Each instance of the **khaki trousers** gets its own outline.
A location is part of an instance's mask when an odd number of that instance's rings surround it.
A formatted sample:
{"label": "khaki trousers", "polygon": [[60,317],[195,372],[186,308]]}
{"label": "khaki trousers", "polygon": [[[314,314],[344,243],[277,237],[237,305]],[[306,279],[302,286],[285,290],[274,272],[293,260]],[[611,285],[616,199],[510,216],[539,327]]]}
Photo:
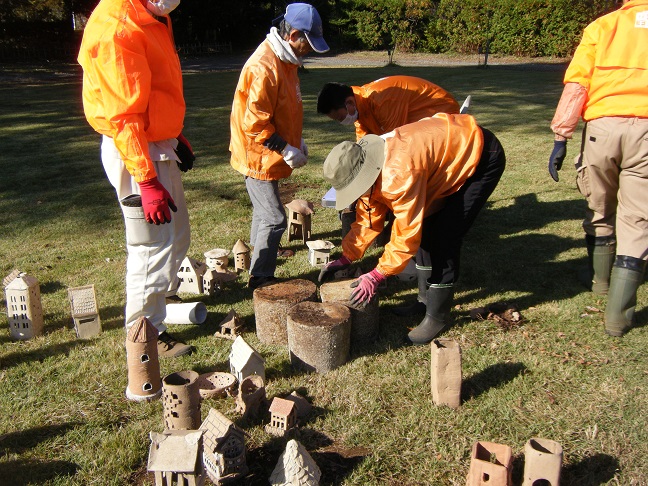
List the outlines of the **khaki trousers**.
{"label": "khaki trousers", "polygon": [[584,130],[580,156],[576,158],[577,180],[578,189],[586,198],[588,205],[583,225],[586,234],[598,237],[617,236],[617,255],[625,255],[644,260],[648,259],[648,119],[638,118],[605,117],[587,122]]}
{"label": "khaki trousers", "polygon": [[[153,161],[159,182],[168,190],[177,207],[177,212],[171,212],[172,219],[170,223],[158,225],[144,224],[146,231],[141,232],[141,225],[124,215],[127,251],[125,324],[127,329],[131,327],[139,317],[146,316],[160,333],[167,329],[163,322],[166,316],[166,296],[170,287],[177,283],[177,273],[190,245],[190,226],[180,171],[175,160]],[[133,194],[140,194],[139,186],[127,170],[112,142],[105,137],[102,146],[102,162],[109,181],[114,187],[119,201]]]}

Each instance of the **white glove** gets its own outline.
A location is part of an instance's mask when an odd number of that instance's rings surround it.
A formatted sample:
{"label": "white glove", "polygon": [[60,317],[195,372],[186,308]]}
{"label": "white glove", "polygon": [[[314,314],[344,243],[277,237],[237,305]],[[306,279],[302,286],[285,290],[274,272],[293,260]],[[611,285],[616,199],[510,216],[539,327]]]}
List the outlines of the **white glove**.
{"label": "white glove", "polygon": [[303,138],[301,140],[301,144],[300,148],[306,157],[308,157],[308,148]]}
{"label": "white glove", "polygon": [[295,147],[289,144],[283,149],[282,154],[286,163],[293,169],[296,169],[304,166],[307,162],[307,157],[302,151]]}

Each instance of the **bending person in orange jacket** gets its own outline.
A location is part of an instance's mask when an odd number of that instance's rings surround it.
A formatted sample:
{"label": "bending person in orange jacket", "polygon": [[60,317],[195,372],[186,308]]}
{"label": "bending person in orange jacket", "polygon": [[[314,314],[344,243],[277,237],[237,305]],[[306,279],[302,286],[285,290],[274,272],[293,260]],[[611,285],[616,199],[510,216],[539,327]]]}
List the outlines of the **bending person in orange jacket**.
{"label": "bending person in orange jacket", "polygon": [[[426,295],[426,317],[407,337],[415,344],[427,344],[448,327],[455,283],[459,275],[460,252],[463,238],[499,181],[505,167],[505,155],[501,144],[491,132],[478,126],[471,115],[438,114],[401,127],[383,136],[367,135],[356,142],[343,142],[333,149],[323,164],[324,177],[336,188],[336,209],[343,208],[357,200],[357,219],[342,242],[343,256],[323,267],[319,277],[320,283],[361,257],[382,229],[387,211],[393,211],[394,219],[391,237],[376,267],[353,282],[352,303],[362,305],[372,298],[379,284],[389,276],[398,274],[421,247],[432,256],[432,270]],[[434,202],[445,197],[445,205],[439,212],[432,213]]]}
{"label": "bending person in orange jacket", "polygon": [[459,105],[449,92],[427,80],[410,76],[398,75],[385,77],[361,86],[349,86],[339,83],[326,83],[318,94],[317,111],[345,125],[355,125],[357,140],[368,134],[381,135],[401,126],[440,113],[459,114]]}
{"label": "bending person in orange jacket", "polygon": [[329,49],[323,37],[322,22],[317,10],[309,4],[294,3],[288,5],[277,27],[272,27],[269,34],[244,65],[236,88],[230,120],[231,136],[230,147],[232,167],[243,175],[253,208],[250,238],[253,249],[248,286],[253,289],[276,280],[275,275],[277,255],[281,238],[287,226],[285,211],[279,196],[278,181],[291,175],[292,171],[305,165],[307,161],[308,149],[302,137],[303,111],[298,70],[302,63],[302,57],[313,51],[323,53]]}
{"label": "bending person in orange jacket", "polygon": [[586,123],[582,136],[581,151],[576,160],[577,186],[587,200],[588,208],[583,224],[589,259],[589,286],[594,293],[608,296],[605,314],[605,332],[613,336],[622,336],[633,324],[637,289],[643,281],[648,257],[648,70],[645,63],[648,58],[648,0],[625,0],[621,8],[596,20],[586,27],[584,34],[564,77],[565,87],[550,127],[555,135],[554,147],[549,162],[549,171],[555,182],[566,154],[567,139],[571,138],[581,116]]}
{"label": "bending person in orange jacket", "polygon": [[[368,134],[382,135],[399,127],[439,113],[457,114],[461,108],[450,93],[437,85],[422,78],[400,75],[382,78],[362,86],[351,86],[333,82],[325,84],[318,95],[317,111],[345,125],[355,125],[356,136],[357,140]],[[432,275],[431,258],[423,249],[419,249],[415,259],[418,288],[417,300],[413,305],[391,308],[393,313],[403,316],[410,316],[425,313],[425,296],[428,285],[426,280]],[[442,201],[438,200],[437,205],[442,207]]]}
{"label": "bending person in orange jacket", "polygon": [[166,297],[176,293],[171,288],[177,285],[177,272],[190,244],[190,228],[180,171],[190,169],[194,158],[190,146],[181,134],[185,112],[181,68],[173,40],[169,14],[180,0],[161,0],[154,2],[143,0],[101,0],[90,17],[85,29],[78,59],[83,69],[83,104],[86,117],[91,126],[102,135],[101,152],[103,166],[110,182],[114,187],[124,213],[128,258],[127,262],[125,322],[127,330],[139,317],[147,317],[159,331],[158,348],[160,356],[172,357],[189,353],[193,348],[171,337],[163,322],[166,316]]}

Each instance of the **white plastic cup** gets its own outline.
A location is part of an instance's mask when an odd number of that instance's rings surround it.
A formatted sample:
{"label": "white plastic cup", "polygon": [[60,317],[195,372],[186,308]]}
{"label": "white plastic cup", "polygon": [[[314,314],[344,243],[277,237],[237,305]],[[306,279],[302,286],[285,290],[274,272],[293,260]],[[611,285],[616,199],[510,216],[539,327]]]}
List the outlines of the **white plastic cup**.
{"label": "white plastic cup", "polygon": [[202,324],[207,319],[207,309],[204,303],[200,302],[194,302],[190,303],[182,303],[166,304],[166,317],[164,321],[167,324],[179,324],[183,325],[194,324]]}

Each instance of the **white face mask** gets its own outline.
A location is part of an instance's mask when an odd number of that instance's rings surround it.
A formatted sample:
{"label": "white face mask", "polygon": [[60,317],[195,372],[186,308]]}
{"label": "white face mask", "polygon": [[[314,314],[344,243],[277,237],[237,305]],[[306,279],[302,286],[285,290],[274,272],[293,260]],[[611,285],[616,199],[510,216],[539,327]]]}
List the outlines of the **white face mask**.
{"label": "white face mask", "polygon": [[151,0],[148,0],[147,7],[148,10],[155,15],[162,16],[167,15],[176,8],[179,4],[181,0],[159,0],[155,1]]}
{"label": "white face mask", "polygon": [[355,115],[350,115],[347,111],[347,115],[340,123],[343,125],[352,125],[357,121],[358,117],[358,112],[356,109]]}

